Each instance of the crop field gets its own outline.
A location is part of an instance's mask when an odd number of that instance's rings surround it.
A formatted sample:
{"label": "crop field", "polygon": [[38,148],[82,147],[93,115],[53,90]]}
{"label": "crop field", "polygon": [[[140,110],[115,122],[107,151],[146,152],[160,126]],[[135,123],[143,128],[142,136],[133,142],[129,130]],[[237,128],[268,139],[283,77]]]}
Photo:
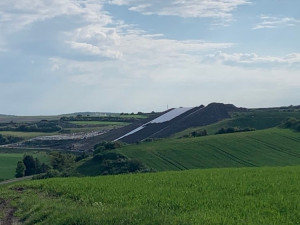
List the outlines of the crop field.
{"label": "crop field", "polygon": [[14,178],[16,166],[18,161],[22,159],[23,155],[24,154],[4,154],[0,153],[0,179],[7,179]]}
{"label": "crop field", "polygon": [[129,124],[131,123],[123,122],[107,121],[71,121],[70,123],[78,125],[94,125],[109,126],[113,125],[118,126],[124,126]]}
{"label": "crop field", "polygon": [[173,135],[172,134],[172,138],[179,138],[189,134],[193,132],[194,131],[202,130],[206,130],[208,135],[214,135],[217,131],[223,127],[226,128],[226,127],[230,127],[229,125],[229,121],[233,120],[231,119],[225,119],[225,120],[205,126],[197,127],[192,127],[185,130],[177,133]]}
{"label": "crop field", "polygon": [[58,133],[56,132],[51,133],[47,132],[49,133],[43,132],[27,132],[11,131],[0,131],[0,135],[1,134],[4,136],[8,136],[19,137],[25,139],[29,139],[40,136],[45,136],[54,135]]}
{"label": "crop field", "polygon": [[[22,160],[24,153],[0,153],[0,180],[3,179],[9,179],[14,178],[16,166],[18,161]],[[48,162],[48,157],[45,152],[44,154],[43,152],[35,153],[31,152],[30,155],[33,155],[33,157],[37,158],[42,162]]]}
{"label": "crop field", "polygon": [[79,178],[61,178],[24,182],[17,184],[5,186],[0,186],[0,198],[13,199],[12,206],[18,208],[17,214],[25,224],[109,224],[137,224],[142,225],[159,224],[163,225],[176,224],[197,225],[236,224],[259,225],[263,224],[282,225],[294,225],[300,223],[300,167],[279,167],[275,168],[247,168],[194,170],[111,176]]}
{"label": "crop field", "polygon": [[127,115],[120,115],[117,117],[124,118],[128,118],[143,119],[148,118],[148,116],[146,115],[140,115],[136,114],[132,115],[133,114],[129,114]]}
{"label": "crop field", "polygon": [[228,134],[204,136],[204,137],[177,139],[168,139],[146,143],[130,145],[116,150],[130,158],[137,159],[150,168],[158,171],[171,170],[180,170],[202,168],[238,167],[274,166],[300,165],[300,133],[285,129],[274,128],[265,130]]}
{"label": "crop field", "polygon": [[60,116],[14,116],[0,115],[0,123],[8,123],[12,121],[17,123],[32,122],[37,122],[43,120],[56,120],[60,119]]}

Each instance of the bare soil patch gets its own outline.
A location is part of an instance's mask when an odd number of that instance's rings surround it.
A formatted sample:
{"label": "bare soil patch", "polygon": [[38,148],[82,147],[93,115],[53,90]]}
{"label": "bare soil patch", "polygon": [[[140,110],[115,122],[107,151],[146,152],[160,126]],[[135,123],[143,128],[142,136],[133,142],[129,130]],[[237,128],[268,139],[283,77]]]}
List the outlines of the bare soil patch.
{"label": "bare soil patch", "polygon": [[0,212],[2,212],[0,219],[0,225],[16,225],[21,224],[18,219],[18,218],[15,217],[14,214],[16,210],[16,208],[10,206],[9,201],[5,200],[1,198],[0,199]]}

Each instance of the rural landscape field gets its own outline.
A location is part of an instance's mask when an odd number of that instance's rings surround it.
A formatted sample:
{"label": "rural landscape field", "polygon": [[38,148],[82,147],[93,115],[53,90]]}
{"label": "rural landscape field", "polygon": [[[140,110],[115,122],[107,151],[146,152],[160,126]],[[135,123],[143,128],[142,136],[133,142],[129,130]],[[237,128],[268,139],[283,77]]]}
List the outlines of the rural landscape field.
{"label": "rural landscape field", "polygon": [[0,225],[231,225],[300,225],[300,1],[292,0],[278,1],[264,0],[6,0],[0,0]]}
{"label": "rural landscape field", "polygon": [[[273,108],[247,109],[219,103],[213,103],[206,106],[171,109],[161,113],[117,114],[106,116],[75,115],[53,117],[48,120],[17,121],[3,122],[1,136],[6,142],[0,146],[0,162],[1,224],[23,223],[28,224],[279,224],[298,224],[300,216],[299,212],[300,140],[300,106],[293,106]],[[21,177],[17,175],[21,167],[21,173]]]}

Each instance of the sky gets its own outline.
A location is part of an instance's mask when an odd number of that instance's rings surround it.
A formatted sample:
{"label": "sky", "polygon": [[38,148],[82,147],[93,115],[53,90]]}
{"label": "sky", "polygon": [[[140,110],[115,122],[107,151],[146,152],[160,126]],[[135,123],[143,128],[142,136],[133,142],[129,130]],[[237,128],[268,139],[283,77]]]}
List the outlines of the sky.
{"label": "sky", "polygon": [[0,114],[27,115],[50,115],[77,112],[139,112],[163,111],[170,107],[186,107],[204,105],[214,102],[232,103],[237,106],[250,108],[278,106],[300,105],[300,0],[112,0],[0,0],[0,93],[1,97]]}

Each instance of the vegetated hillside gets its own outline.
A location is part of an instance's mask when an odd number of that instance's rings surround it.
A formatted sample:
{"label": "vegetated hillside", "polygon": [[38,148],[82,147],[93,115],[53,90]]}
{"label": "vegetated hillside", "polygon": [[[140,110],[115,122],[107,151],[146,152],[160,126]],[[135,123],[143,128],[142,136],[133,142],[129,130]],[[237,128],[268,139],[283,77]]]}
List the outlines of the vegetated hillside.
{"label": "vegetated hillside", "polygon": [[279,167],[275,168],[253,168],[194,170],[184,171],[98,177],[90,178],[62,178],[24,182],[0,188],[0,208],[6,204],[18,209],[18,215],[25,224],[62,224],[66,225],[77,224],[100,224],[113,225],[117,224],[148,225],[156,224],[161,225],[181,224],[190,225],[214,225],[219,224],[234,225],[238,224],[257,225],[265,224],[282,225],[294,225],[299,223],[300,213],[300,167]]}
{"label": "vegetated hillside", "polygon": [[218,135],[214,135],[202,137],[178,139],[168,139],[157,141],[131,145],[116,150],[130,158],[139,160],[148,167],[158,171],[171,170],[180,170],[200,168],[238,167],[275,166],[300,165],[300,133],[287,129],[274,128],[265,130],[248,132]]}
{"label": "vegetated hillside", "polygon": [[171,137],[181,137],[190,133],[194,131],[201,130],[206,130],[208,134],[215,134],[219,129],[223,128],[234,127],[238,127],[242,129],[245,128],[253,128],[258,130],[270,128],[278,126],[286,120],[291,117],[300,119],[300,110],[290,111],[283,111],[276,108],[274,109],[250,109],[246,112],[235,112],[231,113],[231,118],[226,119],[209,125],[196,127],[194,126],[182,131],[175,134]]}

